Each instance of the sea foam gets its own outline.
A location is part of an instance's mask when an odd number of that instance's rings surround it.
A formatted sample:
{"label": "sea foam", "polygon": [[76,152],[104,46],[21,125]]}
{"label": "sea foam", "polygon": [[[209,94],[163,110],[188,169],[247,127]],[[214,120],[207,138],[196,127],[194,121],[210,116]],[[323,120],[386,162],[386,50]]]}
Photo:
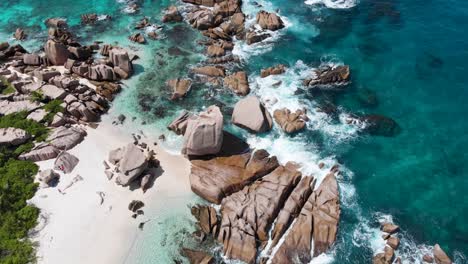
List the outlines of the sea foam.
{"label": "sea foam", "polygon": [[353,7],[357,5],[357,0],[306,0],[305,3],[305,4],[310,5],[316,5],[320,4],[324,5],[328,8],[335,9],[348,9]]}

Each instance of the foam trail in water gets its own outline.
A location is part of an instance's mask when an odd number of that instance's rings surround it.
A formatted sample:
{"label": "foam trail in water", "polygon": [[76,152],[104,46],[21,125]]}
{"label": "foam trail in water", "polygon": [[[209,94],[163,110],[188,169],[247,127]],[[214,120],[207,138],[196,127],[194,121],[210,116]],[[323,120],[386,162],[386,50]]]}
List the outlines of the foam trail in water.
{"label": "foam trail in water", "polygon": [[243,1],[242,8],[243,12],[246,16],[245,23],[245,28],[253,29],[256,32],[267,33],[271,36],[260,42],[249,45],[243,40],[234,39],[234,48],[232,53],[237,56],[246,61],[249,57],[265,53],[271,50],[277,41],[286,31],[289,28],[293,25],[287,17],[278,14],[283,21],[285,27],[279,30],[274,31],[268,30],[262,30],[256,23],[256,15],[260,10],[264,10],[269,12],[273,12],[277,13],[275,7],[271,2],[260,0],[262,1]]}
{"label": "foam trail in water", "polygon": [[356,6],[357,2],[357,0],[306,0],[305,3],[305,4],[310,5],[315,5],[322,4],[326,6],[327,8],[336,9],[348,9],[353,7]]}

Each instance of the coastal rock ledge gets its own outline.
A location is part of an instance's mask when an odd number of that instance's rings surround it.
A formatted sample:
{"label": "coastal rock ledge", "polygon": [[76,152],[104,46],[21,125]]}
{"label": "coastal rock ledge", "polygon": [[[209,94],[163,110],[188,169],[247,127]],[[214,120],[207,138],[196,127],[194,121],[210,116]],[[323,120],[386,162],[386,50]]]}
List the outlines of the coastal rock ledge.
{"label": "coastal rock ledge", "polygon": [[337,166],[332,169],[314,192],[315,178],[301,173],[297,164],[290,161],[284,165],[279,164],[276,158],[263,149],[251,152],[223,157],[217,157],[206,160],[192,160],[192,167],[190,177],[191,188],[197,194],[208,201],[220,205],[219,210],[204,205],[192,207],[192,213],[198,221],[199,232],[207,236],[211,236],[223,245],[223,255],[228,258],[242,261],[250,264],[259,263],[281,264],[286,263],[308,263],[314,258],[330,249],[336,240],[340,213],[339,192],[336,178]]}

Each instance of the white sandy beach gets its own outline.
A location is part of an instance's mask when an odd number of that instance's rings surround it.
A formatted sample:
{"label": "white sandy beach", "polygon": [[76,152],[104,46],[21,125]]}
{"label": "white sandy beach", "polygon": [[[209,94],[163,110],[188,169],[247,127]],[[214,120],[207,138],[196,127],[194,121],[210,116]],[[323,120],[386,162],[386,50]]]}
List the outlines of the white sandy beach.
{"label": "white sandy beach", "polygon": [[[88,134],[82,143],[69,151],[81,160],[72,173],[65,175],[61,174],[60,182],[57,187],[39,189],[35,196],[31,201],[41,209],[41,214],[47,216],[47,221],[38,225],[39,232],[32,239],[38,243],[38,262],[50,264],[58,263],[62,264],[85,263],[133,263],[127,259],[139,231],[138,224],[154,217],[158,210],[157,206],[170,206],[166,203],[152,203],[152,201],[168,200],[172,197],[187,195],[191,191],[188,176],[191,164],[185,158],[179,155],[172,155],[152,144],[158,140],[142,138],[141,142],[145,142],[157,152],[156,157],[160,160],[162,171],[161,175],[155,180],[154,184],[144,195],[140,188],[132,191],[127,187],[122,187],[115,184],[114,179],[109,181],[105,175],[103,162],[107,157],[110,150],[123,146],[133,141],[130,133],[110,124],[110,119],[105,117],[97,129],[86,128]],[[131,218],[132,212],[128,210],[128,205],[133,199],[143,201],[145,215],[135,219]],[[68,185],[76,175],[80,175],[84,180],[77,182],[62,194],[58,191]],[[38,163],[41,170],[53,168],[54,159]],[[105,192],[104,204],[100,205],[100,198],[96,192]]]}

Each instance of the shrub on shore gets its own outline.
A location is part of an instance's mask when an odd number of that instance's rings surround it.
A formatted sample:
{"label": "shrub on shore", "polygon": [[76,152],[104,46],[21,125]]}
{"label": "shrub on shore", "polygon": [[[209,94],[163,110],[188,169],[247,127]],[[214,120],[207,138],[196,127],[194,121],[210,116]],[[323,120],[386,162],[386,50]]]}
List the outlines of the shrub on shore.
{"label": "shrub on shore", "polygon": [[26,202],[33,197],[38,187],[38,183],[34,183],[34,177],[38,171],[38,167],[34,162],[18,160],[17,157],[23,152],[30,150],[34,145],[33,141],[41,142],[48,136],[49,129],[42,124],[34,121],[26,119],[27,113],[21,112],[0,117],[0,128],[12,127],[24,129],[34,137],[31,140],[17,147],[6,146],[0,147],[0,264],[26,264],[35,262],[36,256],[34,245],[28,237],[28,232],[36,226],[39,213],[39,209]]}

